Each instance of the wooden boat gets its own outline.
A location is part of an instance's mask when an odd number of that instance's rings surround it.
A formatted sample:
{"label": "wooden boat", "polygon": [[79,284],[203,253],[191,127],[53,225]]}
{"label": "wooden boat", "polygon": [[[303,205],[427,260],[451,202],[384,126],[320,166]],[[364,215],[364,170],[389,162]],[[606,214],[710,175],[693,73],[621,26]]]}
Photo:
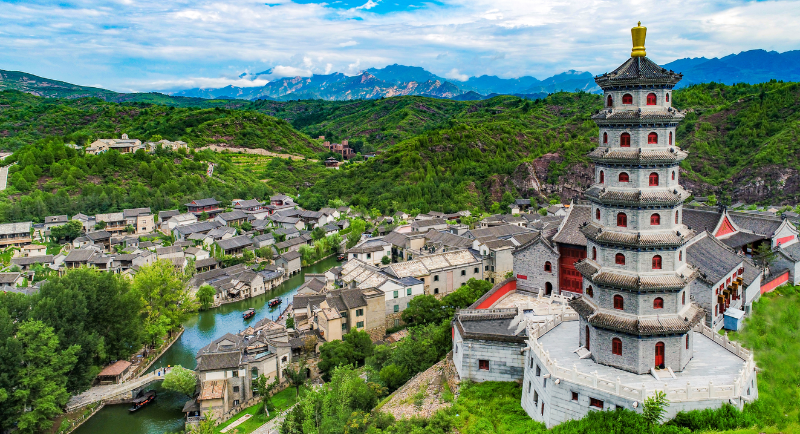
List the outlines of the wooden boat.
{"label": "wooden boat", "polygon": [[270,300],[268,305],[269,305],[270,308],[273,308],[281,304],[282,302],[283,301],[279,298],[275,298],[275,299]]}
{"label": "wooden boat", "polygon": [[250,308],[244,312],[243,315],[243,319],[247,319],[252,318],[255,314],[256,313],[254,308]]}
{"label": "wooden boat", "polygon": [[152,390],[144,393],[144,394],[140,393],[139,396],[132,401],[132,405],[129,409],[129,412],[134,412],[151,403],[155,400],[156,396],[156,391]]}
{"label": "wooden boat", "polygon": [[342,261],[346,260],[346,254],[339,254],[337,257],[337,261]]}

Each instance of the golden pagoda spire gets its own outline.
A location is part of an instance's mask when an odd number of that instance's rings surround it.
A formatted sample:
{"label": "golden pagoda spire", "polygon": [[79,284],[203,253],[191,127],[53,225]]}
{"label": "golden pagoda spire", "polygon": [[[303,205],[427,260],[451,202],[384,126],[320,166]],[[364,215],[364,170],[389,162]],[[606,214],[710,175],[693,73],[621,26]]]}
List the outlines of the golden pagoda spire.
{"label": "golden pagoda spire", "polygon": [[641,26],[641,21],[639,21],[637,26],[632,28],[631,30],[633,46],[631,54],[631,57],[646,57],[645,44],[646,32],[647,28]]}

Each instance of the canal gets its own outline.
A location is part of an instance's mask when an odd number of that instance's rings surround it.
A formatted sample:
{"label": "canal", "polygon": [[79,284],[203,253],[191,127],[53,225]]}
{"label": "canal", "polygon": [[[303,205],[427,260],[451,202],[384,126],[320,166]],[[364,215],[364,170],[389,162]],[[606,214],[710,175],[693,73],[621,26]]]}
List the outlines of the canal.
{"label": "canal", "polygon": [[[291,300],[297,289],[304,281],[305,273],[322,273],[337,265],[335,255],[309,267],[304,268],[301,273],[287,280],[274,290],[257,297],[229,304],[193,315],[184,323],[185,332],[179,339],[153,366],[151,370],[170,365],[180,365],[194,370],[196,364],[194,356],[200,348],[226,333],[236,333],[263,318],[276,319]],[[178,432],[184,429],[182,408],[188,398],[182,395],[169,392],[163,392],[156,385],[159,394],[155,402],[134,413],[129,413],[126,405],[113,405],[105,407],[75,431],[76,434],[160,434]],[[246,321],[242,319],[242,312],[251,307],[256,308],[256,316]],[[267,305],[268,300],[279,297],[284,301],[276,309],[270,309]]]}

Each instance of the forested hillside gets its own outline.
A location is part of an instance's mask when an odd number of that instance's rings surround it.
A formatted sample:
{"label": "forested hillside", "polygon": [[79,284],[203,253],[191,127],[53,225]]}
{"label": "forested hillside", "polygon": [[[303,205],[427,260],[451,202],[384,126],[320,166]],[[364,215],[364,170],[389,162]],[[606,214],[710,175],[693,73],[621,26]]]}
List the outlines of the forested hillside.
{"label": "forested hillside", "polygon": [[131,137],[144,141],[155,135],[171,140],[183,140],[193,146],[201,146],[209,144],[223,144],[312,156],[321,149],[317,143],[295,130],[286,122],[254,111],[214,108],[179,107],[139,103],[116,104],[93,98],[67,99],[42,98],[15,91],[0,92],[0,148],[13,149],[47,137],[60,136],[66,141],[82,145],[99,138],[118,138],[121,133],[126,133]]}

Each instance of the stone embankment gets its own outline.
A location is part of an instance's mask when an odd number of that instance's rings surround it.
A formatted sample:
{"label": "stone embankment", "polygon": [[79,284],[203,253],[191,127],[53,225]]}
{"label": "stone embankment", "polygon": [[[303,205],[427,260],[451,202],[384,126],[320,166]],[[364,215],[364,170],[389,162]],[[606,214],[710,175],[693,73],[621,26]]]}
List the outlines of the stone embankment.
{"label": "stone embankment", "polygon": [[447,367],[448,359],[447,357],[427,370],[418,374],[391,395],[388,401],[378,410],[391,414],[397,419],[417,417],[428,418],[440,409],[452,406],[452,399],[446,401],[444,396],[449,390],[447,375],[449,371]]}
{"label": "stone embankment", "polygon": [[[226,151],[234,153],[244,153],[248,154],[282,158],[297,160],[303,160],[307,157],[304,156],[287,154],[283,154],[271,152],[264,149],[250,148],[235,147],[215,145],[212,144],[204,147],[196,148],[199,151],[208,149],[217,152],[221,152]],[[316,162],[319,160],[312,159],[308,161]]]}

